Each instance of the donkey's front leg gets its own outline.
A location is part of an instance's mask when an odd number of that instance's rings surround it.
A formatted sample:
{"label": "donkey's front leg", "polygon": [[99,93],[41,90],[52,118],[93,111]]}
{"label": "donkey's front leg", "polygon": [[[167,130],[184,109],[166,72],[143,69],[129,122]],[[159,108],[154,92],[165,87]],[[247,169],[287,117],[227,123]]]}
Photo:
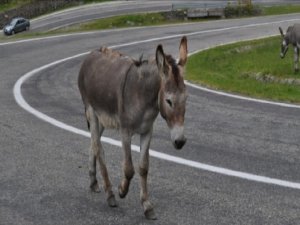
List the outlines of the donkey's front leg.
{"label": "donkey's front leg", "polygon": [[129,188],[130,182],[134,175],[134,169],[132,161],[131,150],[131,139],[132,137],[131,133],[125,130],[123,130],[121,131],[122,135],[122,146],[124,153],[124,157],[123,166],[124,176],[119,187],[119,195],[122,199],[123,198],[127,195]]}
{"label": "donkey's front leg", "polygon": [[141,183],[141,188],[140,197],[141,201],[144,211],[144,213],[147,219],[152,219],[152,220],[156,219],[156,216],[154,211],[153,206],[149,200],[148,201],[147,181],[148,172],[149,164],[149,151],[150,143],[152,135],[152,127],[151,130],[148,132],[140,136],[140,147],[141,149],[140,154],[139,171]]}
{"label": "donkey's front leg", "polygon": [[294,48],[294,71],[297,72],[299,71],[299,64],[298,66],[299,62],[299,49],[296,45]]}

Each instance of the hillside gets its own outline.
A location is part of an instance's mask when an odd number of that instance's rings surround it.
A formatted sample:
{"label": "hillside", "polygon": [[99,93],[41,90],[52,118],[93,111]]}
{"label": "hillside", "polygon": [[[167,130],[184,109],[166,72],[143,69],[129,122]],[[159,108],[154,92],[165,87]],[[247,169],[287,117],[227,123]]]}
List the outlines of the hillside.
{"label": "hillside", "polygon": [[8,23],[12,18],[19,16],[25,17],[30,19],[35,17],[61,9],[93,2],[102,2],[105,0],[0,0],[0,29],[2,29],[4,25]]}

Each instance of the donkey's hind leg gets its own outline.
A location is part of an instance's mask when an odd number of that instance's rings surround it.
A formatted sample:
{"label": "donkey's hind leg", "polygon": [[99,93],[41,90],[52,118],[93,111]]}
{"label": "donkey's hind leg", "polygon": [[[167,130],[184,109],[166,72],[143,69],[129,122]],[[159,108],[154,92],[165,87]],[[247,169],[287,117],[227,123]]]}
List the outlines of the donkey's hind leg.
{"label": "donkey's hind leg", "polygon": [[91,143],[89,151],[89,169],[90,183],[90,187],[91,191],[96,192],[100,192],[100,190],[98,182],[96,176],[96,155],[98,151],[99,145],[96,140],[99,139],[99,129],[97,125],[94,125],[94,123],[97,123],[96,118],[93,117],[94,113],[92,107],[88,106],[85,110],[87,121],[88,127],[90,131],[91,135]]}
{"label": "donkey's hind leg", "polygon": [[99,191],[99,188],[98,183],[96,179],[96,161],[98,161],[100,166],[100,171],[103,179],[104,185],[104,189],[106,193],[109,206],[113,207],[117,206],[115,198],[112,190],[112,186],[109,178],[108,173],[105,162],[103,148],[100,141],[100,138],[104,130],[104,127],[100,124],[98,119],[92,107],[89,107],[88,110],[90,126],[91,137],[91,141],[90,158],[89,156],[90,164],[90,175],[91,181],[90,186],[93,191]]}

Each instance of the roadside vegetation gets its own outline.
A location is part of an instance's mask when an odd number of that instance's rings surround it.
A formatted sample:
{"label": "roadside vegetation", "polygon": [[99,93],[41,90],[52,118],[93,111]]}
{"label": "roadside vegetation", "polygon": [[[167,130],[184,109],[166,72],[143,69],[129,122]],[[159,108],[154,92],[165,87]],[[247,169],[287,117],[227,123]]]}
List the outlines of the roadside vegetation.
{"label": "roadside vegetation", "polygon": [[[49,0],[0,0],[0,12],[2,12],[8,10],[15,9],[31,3],[36,3],[45,2]],[[73,0],[69,1],[65,1],[65,2],[69,2],[69,5],[72,6],[76,3],[76,5],[94,3],[96,3],[110,1],[108,0]],[[60,5],[60,3],[58,3],[63,1],[55,0],[51,2],[56,2],[56,5]],[[55,8],[52,10],[56,10]],[[66,6],[66,3],[65,4]]]}
{"label": "roadside vegetation", "polygon": [[264,7],[262,10],[262,14],[265,15],[277,15],[282,14],[299,13],[300,11],[300,5],[279,5],[281,6]]}
{"label": "roadside vegetation", "polygon": [[189,57],[187,68],[187,79],[193,82],[215,89],[260,98],[282,101],[286,101],[294,103],[300,103],[300,73],[294,73],[293,64],[293,51],[288,52],[284,60],[279,57],[280,49],[280,42],[281,38],[278,36],[265,39],[238,43],[213,48],[196,54]]}
{"label": "roadside vegetation", "polygon": [[0,12],[1,12],[12,9],[25,5],[31,2],[31,0],[2,0],[1,2],[0,0],[1,5],[0,3]]}
{"label": "roadside vegetation", "polygon": [[204,18],[189,20],[186,19],[183,11],[177,11],[176,13],[172,12],[143,13],[139,14],[123,15],[100,19],[85,23],[74,25],[54,31],[54,33],[69,32],[87,31],[107,29],[120,28],[130,27],[145,26],[150,26],[170,24],[192,22],[196,22],[212,20],[212,18]]}

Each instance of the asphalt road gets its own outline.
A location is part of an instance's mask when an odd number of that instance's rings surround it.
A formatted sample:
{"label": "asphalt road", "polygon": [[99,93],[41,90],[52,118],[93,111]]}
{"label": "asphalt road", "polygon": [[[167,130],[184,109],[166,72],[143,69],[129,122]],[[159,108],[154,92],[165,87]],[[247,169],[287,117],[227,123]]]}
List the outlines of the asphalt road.
{"label": "asphalt road", "polygon": [[[103,191],[99,194],[89,193],[88,154],[89,139],[54,126],[38,118],[21,108],[16,102],[12,91],[16,81],[26,73],[54,61],[99,48],[100,45],[115,46],[121,51],[137,58],[142,53],[146,56],[154,54],[157,44],[162,43],[166,52],[177,55],[180,36],[184,34],[188,36],[188,44],[190,52],[225,43],[277,34],[279,25],[285,28],[289,25],[300,21],[300,14],[218,21],[186,25],[116,30],[74,35],[7,44],[0,44],[0,99],[1,105],[0,118],[0,224],[129,224],[166,224],[245,225],[296,225],[300,224],[300,163],[300,109],[285,107],[228,97],[189,87],[185,130],[188,141],[182,151],[174,150],[170,141],[168,128],[161,117],[157,118],[151,149],[156,151],[199,163],[279,180],[292,182],[299,185],[294,188],[248,180],[246,176],[234,177],[160,159],[155,157],[151,158],[149,185],[150,195],[158,217],[158,221],[145,221],[139,201],[139,180],[137,174],[134,178],[128,195],[124,200],[118,199],[119,207],[114,209],[107,207]],[[74,127],[86,131],[86,124],[76,82],[79,68],[84,56],[80,56],[66,61],[36,73],[22,84],[22,93],[25,100],[35,109],[57,120]],[[115,192],[120,181],[122,153],[120,148],[106,143],[104,145],[108,167]],[[105,131],[104,136],[118,140],[120,135],[115,131]],[[136,165],[139,154],[133,153]],[[136,137],[134,143],[139,144]]]}

